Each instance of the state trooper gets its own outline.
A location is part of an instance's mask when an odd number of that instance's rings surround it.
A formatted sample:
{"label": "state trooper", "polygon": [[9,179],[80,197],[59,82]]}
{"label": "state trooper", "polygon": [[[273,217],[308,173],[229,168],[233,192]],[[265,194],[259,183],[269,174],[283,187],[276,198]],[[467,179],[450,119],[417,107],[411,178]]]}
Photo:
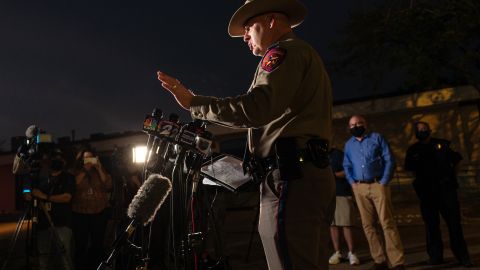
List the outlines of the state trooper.
{"label": "state trooper", "polygon": [[245,94],[234,97],[220,98],[196,95],[185,86],[176,78],[168,75],[162,71],[156,73],[164,88],[173,94],[180,106],[189,111],[194,119],[204,120],[230,127],[248,129],[248,149],[244,162],[247,170],[260,184],[261,197],[260,204],[259,230],[269,269],[275,270],[286,269],[328,269],[328,254],[329,230],[335,206],[335,184],[333,174],[328,162],[328,151],[331,134],[332,94],[330,81],[321,58],[309,44],[295,36],[292,29],[302,23],[307,13],[305,6],[297,0],[249,0],[233,14],[228,27],[228,34],[233,37],[241,37],[255,56],[261,57],[253,82]]}

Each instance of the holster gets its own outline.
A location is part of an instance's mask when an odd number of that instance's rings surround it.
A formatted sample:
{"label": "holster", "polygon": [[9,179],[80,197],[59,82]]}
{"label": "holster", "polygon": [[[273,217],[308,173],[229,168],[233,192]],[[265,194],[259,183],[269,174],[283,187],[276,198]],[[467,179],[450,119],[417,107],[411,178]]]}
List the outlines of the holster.
{"label": "holster", "polygon": [[307,141],[305,148],[299,148],[296,137],[289,137],[285,138],[278,138],[275,144],[275,150],[278,162],[278,166],[282,180],[288,181],[304,177],[301,168],[303,163],[310,162],[320,168],[325,168],[329,166],[328,149],[328,141],[318,138],[313,138]]}
{"label": "holster", "polygon": [[305,158],[307,161],[311,161],[314,165],[320,168],[325,168],[329,166],[330,165],[329,154],[329,145],[328,141],[323,139],[318,138],[314,138],[307,141],[307,153],[305,153]]}
{"label": "holster", "polygon": [[244,174],[248,174],[252,177],[252,181],[257,184],[261,183],[265,178],[270,171],[276,168],[276,159],[270,158],[259,158],[247,153],[244,157],[243,164],[243,168]]}
{"label": "holster", "polygon": [[301,163],[296,139],[293,137],[288,137],[286,138],[280,138],[276,140],[275,145],[275,153],[281,178],[284,181],[288,181],[304,177],[301,167]]}

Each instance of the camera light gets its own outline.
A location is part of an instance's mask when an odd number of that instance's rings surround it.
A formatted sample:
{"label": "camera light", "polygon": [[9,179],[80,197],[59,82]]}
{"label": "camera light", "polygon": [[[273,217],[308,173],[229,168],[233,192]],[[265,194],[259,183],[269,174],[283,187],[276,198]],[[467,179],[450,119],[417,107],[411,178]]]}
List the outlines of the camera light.
{"label": "camera light", "polygon": [[44,134],[38,134],[36,138],[36,142],[37,144],[42,143],[52,143],[53,141],[52,136],[51,134],[47,134],[43,133]]}
{"label": "camera light", "polygon": [[[132,153],[133,163],[143,163],[146,161],[147,157],[147,147],[145,146],[137,146],[132,148]],[[150,153],[151,155],[151,152]]]}

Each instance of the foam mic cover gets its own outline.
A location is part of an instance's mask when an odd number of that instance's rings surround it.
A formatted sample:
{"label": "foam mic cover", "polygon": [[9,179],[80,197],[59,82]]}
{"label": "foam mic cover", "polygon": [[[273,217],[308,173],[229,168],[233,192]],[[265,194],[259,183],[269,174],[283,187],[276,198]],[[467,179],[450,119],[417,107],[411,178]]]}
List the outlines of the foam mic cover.
{"label": "foam mic cover", "polygon": [[30,125],[26,130],[25,134],[28,140],[29,139],[30,139],[37,135],[38,131],[38,130],[37,126],[33,125]]}
{"label": "foam mic cover", "polygon": [[127,215],[136,221],[145,225],[152,221],[157,211],[161,206],[168,195],[172,188],[171,181],[167,178],[158,174],[151,174],[148,178],[142,185],[139,189],[137,193],[132,200],[128,208]]}

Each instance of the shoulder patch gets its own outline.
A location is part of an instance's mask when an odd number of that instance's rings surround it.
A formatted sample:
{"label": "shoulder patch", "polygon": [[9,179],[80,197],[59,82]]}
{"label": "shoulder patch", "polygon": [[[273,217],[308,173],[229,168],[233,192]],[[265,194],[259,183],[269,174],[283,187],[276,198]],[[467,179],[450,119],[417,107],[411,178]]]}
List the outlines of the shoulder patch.
{"label": "shoulder patch", "polygon": [[286,50],[282,48],[278,47],[277,47],[270,49],[263,58],[261,66],[264,71],[270,72],[277,68],[283,61],[286,55]]}

